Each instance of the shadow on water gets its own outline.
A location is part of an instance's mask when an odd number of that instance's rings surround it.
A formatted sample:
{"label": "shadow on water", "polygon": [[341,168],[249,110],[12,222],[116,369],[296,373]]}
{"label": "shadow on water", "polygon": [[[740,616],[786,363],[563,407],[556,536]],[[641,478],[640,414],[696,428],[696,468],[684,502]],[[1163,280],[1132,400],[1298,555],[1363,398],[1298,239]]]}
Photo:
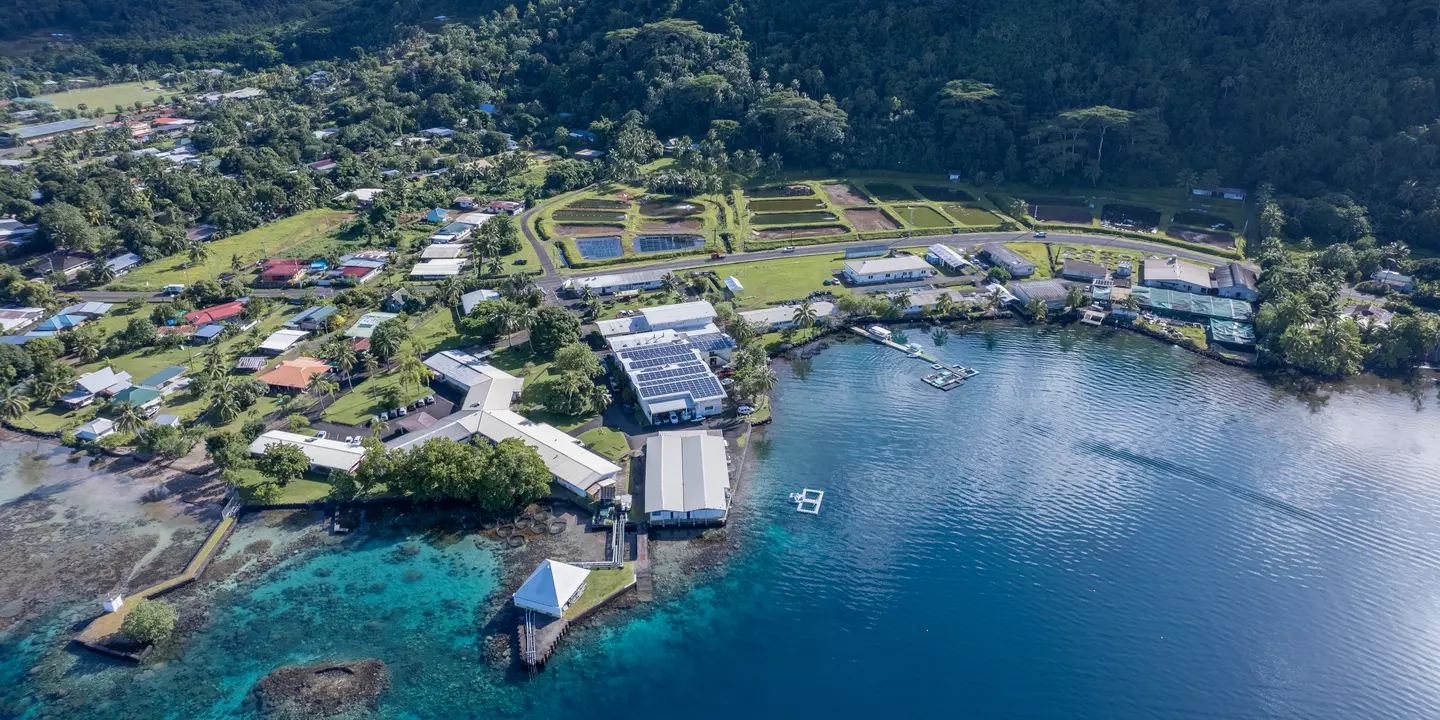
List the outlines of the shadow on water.
{"label": "shadow on water", "polygon": [[930,336],[933,344],[937,347],[943,347],[948,343],[950,334],[949,331],[941,328],[932,331]]}
{"label": "shadow on water", "polygon": [[1097,441],[1083,440],[1076,443],[1077,449],[1188,480],[1223,491],[1242,501],[1277,512],[1320,529],[1338,540],[1373,550],[1387,552],[1399,557],[1408,557],[1432,569],[1440,569],[1440,554],[1429,552],[1377,531],[1303,508],[1269,495],[1168,460],[1138,454]]}
{"label": "shadow on water", "polygon": [[792,371],[797,380],[806,381],[813,371],[813,360],[809,357],[794,357],[790,361]]}

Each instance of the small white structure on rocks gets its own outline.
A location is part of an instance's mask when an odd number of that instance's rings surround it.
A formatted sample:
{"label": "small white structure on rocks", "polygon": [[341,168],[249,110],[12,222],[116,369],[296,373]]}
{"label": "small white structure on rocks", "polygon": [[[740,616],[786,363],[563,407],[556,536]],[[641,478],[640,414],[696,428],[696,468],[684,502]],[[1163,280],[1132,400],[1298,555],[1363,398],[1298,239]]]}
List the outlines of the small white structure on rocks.
{"label": "small white structure on rocks", "polygon": [[512,597],[516,606],[559,618],[583,594],[590,570],[550,559],[545,559]]}
{"label": "small white structure on rocks", "polygon": [[112,613],[117,611],[123,607],[123,596],[120,594],[116,594],[103,601],[104,610],[108,613]]}

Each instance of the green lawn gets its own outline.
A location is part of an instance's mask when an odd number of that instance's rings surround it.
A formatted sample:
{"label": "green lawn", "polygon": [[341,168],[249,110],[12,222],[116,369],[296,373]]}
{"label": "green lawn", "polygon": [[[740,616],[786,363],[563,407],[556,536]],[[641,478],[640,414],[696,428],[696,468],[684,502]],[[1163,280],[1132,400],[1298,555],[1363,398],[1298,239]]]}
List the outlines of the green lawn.
{"label": "green lawn", "polygon": [[[161,95],[170,96],[174,92],[160,87],[158,83],[132,82],[126,83],[83,88],[40,96],[40,99],[48,100],[54,103],[57,108],[66,109],[76,109],[81,103],[92,109],[101,109],[112,113],[117,102],[128,108],[133,108],[133,103],[139,101],[150,107],[156,97]],[[148,84],[159,89],[155,90],[144,90],[143,86]]]}
{"label": "green lawn", "polygon": [[577,437],[592,451],[616,462],[629,455],[630,449],[624,433],[607,427],[597,427],[583,433]]}
{"label": "green lawn", "polygon": [[838,294],[850,292],[841,286],[823,286],[824,281],[843,269],[844,262],[843,255],[817,255],[711,266],[721,279],[732,275],[740,281],[745,290],[735,299],[736,310],[746,310],[764,307],[778,301],[804,298],[815,290],[830,289]]}
{"label": "green lawn", "polygon": [[[274,222],[244,233],[206,244],[212,256],[201,265],[189,269],[189,278],[192,282],[201,279],[214,279],[230,271],[232,255],[239,255],[242,261],[249,263],[259,259],[267,253],[271,256],[277,256],[287,249],[336,230],[352,215],[347,212],[325,209],[316,209]],[[178,254],[139,266],[127,275],[110,284],[109,288],[114,290],[135,289],[158,289],[167,284],[186,283],[185,254]]]}
{"label": "green lawn", "polygon": [[1004,245],[1036,265],[1036,272],[1025,280],[1032,280],[1047,279],[1053,276],[1045,244],[1036,242],[1011,242]]}
{"label": "green lawn", "polygon": [[611,595],[635,582],[634,562],[625,562],[620,569],[593,569],[588,576],[585,589],[580,598],[565,611],[564,615],[569,618],[573,618],[589,610]]}
{"label": "green lawn", "polygon": [[[302,478],[288,483],[282,487],[279,495],[273,502],[277,504],[302,503],[314,502],[326,498],[330,491],[331,486],[326,482]],[[244,490],[263,482],[267,479],[258,471],[253,469],[246,469],[238,471],[240,478],[240,487]]]}

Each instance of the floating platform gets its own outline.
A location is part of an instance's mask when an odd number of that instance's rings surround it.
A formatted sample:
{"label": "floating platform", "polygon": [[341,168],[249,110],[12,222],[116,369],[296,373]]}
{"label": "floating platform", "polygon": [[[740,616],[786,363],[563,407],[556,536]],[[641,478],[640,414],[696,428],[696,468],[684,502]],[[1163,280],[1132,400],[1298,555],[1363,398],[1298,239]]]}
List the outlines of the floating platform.
{"label": "floating platform", "polygon": [[823,501],[824,491],[805,488],[800,493],[791,493],[790,498],[791,502],[797,503],[796,511],[807,514],[818,515]]}
{"label": "floating platform", "polygon": [[936,363],[931,366],[938,371],[922,378],[923,382],[936,388],[946,391],[959,387],[968,379],[979,374],[978,370],[956,365],[947,365]]}

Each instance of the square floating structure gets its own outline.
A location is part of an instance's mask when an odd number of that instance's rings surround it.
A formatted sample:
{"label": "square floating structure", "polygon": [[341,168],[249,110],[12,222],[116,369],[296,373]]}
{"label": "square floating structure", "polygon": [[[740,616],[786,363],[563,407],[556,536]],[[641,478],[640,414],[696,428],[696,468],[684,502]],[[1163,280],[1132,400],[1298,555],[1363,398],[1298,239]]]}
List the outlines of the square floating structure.
{"label": "square floating structure", "polygon": [[799,493],[792,493],[791,500],[797,503],[797,512],[814,515],[818,515],[823,501],[824,491],[806,488]]}

